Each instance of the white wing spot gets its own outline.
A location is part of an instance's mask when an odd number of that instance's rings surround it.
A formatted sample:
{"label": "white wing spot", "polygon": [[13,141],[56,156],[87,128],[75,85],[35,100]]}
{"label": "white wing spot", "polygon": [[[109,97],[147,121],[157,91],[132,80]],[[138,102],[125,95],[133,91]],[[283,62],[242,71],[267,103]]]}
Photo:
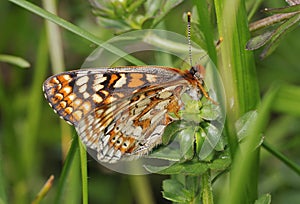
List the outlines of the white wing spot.
{"label": "white wing spot", "polygon": [[103,86],[105,85],[99,84],[95,84],[93,85],[93,89],[96,93],[97,92],[105,87]]}
{"label": "white wing spot", "polygon": [[64,80],[69,81],[71,79],[70,75],[67,74],[62,76],[64,79]]}
{"label": "white wing spot", "polygon": [[87,88],[87,84],[85,84],[79,87],[79,91],[80,93],[84,93],[85,92]]}
{"label": "white wing spot", "polygon": [[118,80],[113,87],[115,88],[119,88],[123,86],[125,83],[126,85],[126,80],[127,82],[125,74],[120,74],[121,78],[119,79]]}
{"label": "white wing spot", "polygon": [[107,77],[103,77],[103,74],[95,74],[94,77],[95,78],[93,84],[94,85],[100,84],[101,83],[107,80]]}
{"label": "white wing spot", "polygon": [[66,101],[67,100],[73,101],[76,97],[76,94],[72,93],[70,94],[66,97]]}
{"label": "white wing spot", "polygon": [[71,94],[72,88],[70,86],[67,86],[63,88],[62,91],[66,93],[67,96],[70,92]]}
{"label": "white wing spot", "polygon": [[86,92],[84,92],[83,95],[84,99],[86,99],[90,97],[90,94]]}
{"label": "white wing spot", "polygon": [[165,91],[160,93],[159,94],[159,98],[164,99],[169,98],[172,94],[172,92]]}
{"label": "white wing spot", "polygon": [[95,103],[101,103],[103,101],[102,96],[101,98],[98,94],[94,94],[93,93],[92,98]]}
{"label": "white wing spot", "polygon": [[54,77],[51,79],[55,82],[53,83],[60,84],[60,81],[56,78],[58,77]]}
{"label": "white wing spot", "polygon": [[146,74],[146,78],[148,82],[152,83],[157,81],[157,76],[155,75],[150,74]]}
{"label": "white wing spot", "polygon": [[89,77],[88,76],[84,76],[79,78],[76,80],[76,85],[78,86],[82,86],[82,85],[87,83],[89,79]]}

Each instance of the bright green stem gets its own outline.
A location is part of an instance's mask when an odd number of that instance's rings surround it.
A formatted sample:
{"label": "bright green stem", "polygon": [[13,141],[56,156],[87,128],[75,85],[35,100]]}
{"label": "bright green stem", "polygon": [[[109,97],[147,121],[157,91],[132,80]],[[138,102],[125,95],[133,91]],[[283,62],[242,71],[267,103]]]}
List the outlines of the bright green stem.
{"label": "bright green stem", "polygon": [[87,179],[88,177],[87,170],[87,156],[86,149],[82,143],[80,142],[79,141],[80,158],[81,173],[82,185],[82,203],[84,204],[88,204],[88,183]]}
{"label": "bright green stem", "polygon": [[201,183],[201,187],[202,203],[205,204],[213,204],[213,195],[212,190],[211,177],[210,172],[208,169],[202,176]]}

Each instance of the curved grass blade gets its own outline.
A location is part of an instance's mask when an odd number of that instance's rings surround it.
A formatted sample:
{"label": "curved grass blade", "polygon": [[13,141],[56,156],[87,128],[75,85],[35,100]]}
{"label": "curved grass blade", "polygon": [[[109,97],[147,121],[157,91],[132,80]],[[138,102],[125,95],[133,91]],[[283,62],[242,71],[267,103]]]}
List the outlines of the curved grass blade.
{"label": "curved grass blade", "polygon": [[16,56],[8,55],[1,54],[0,57],[0,61],[9,63],[17,66],[21,68],[26,68],[30,67],[30,63],[22,58]]}
{"label": "curved grass blade", "polygon": [[34,13],[46,19],[51,21],[68,30],[102,47],[117,55],[122,57],[128,61],[136,65],[146,65],[143,62],[129,55],[123,51],[111,45],[103,43],[103,41],[98,38],[94,35],[83,29],[49,12],[27,1],[21,0],[8,0]]}

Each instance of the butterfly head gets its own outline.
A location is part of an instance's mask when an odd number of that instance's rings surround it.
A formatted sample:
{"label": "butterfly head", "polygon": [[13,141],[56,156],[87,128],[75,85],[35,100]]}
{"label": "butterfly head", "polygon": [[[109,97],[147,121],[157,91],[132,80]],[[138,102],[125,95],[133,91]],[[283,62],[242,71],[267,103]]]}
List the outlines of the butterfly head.
{"label": "butterfly head", "polygon": [[203,80],[205,76],[205,68],[201,65],[195,65],[194,67],[193,65],[189,71],[191,75],[192,74],[194,77],[195,78],[202,84],[203,84]]}

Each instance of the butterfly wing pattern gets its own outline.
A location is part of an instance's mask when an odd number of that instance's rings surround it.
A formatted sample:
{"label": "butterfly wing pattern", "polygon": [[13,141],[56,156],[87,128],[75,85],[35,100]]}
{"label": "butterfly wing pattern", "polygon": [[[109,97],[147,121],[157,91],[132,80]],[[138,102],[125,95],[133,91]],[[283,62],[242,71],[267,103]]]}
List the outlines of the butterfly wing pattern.
{"label": "butterfly wing pattern", "polygon": [[[83,143],[89,148],[96,151],[98,161],[103,162],[114,163],[120,160],[130,159],[134,159],[149,153],[153,148],[161,143],[163,133],[166,126],[173,121],[177,119],[174,115],[179,117],[178,112],[184,106],[180,99],[181,95],[185,93],[189,94],[193,99],[198,100],[204,95],[209,97],[202,86],[202,81],[199,68],[193,67],[188,71],[182,71],[174,68],[154,66],[145,66],[141,67],[125,67],[107,68],[85,69],[65,72],[50,77],[44,82],[43,87],[44,94],[50,105],[59,116],[74,126]],[[172,118],[169,113],[174,113]]]}

